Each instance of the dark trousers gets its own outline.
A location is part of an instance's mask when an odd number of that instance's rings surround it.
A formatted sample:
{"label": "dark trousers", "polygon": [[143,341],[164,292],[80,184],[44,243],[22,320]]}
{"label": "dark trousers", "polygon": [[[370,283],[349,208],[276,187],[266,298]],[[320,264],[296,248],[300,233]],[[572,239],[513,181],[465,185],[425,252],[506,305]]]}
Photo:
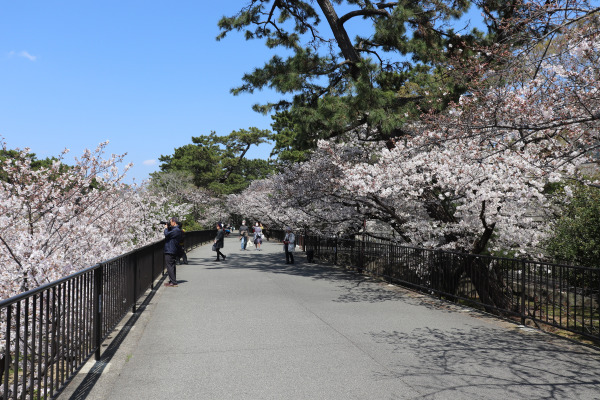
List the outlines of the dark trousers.
{"label": "dark trousers", "polygon": [[220,248],[218,248],[216,249],[217,255],[217,261],[219,261],[221,256],[224,260],[226,257],[222,252],[221,254]]}
{"label": "dark trousers", "polygon": [[183,259],[183,264],[188,264],[187,256],[184,250],[181,250],[181,251],[178,256],[179,261],[181,264],[181,259]]}
{"label": "dark trousers", "polygon": [[176,262],[177,258],[175,254],[165,254],[165,264],[169,278],[169,281],[174,284],[177,284],[176,275]]}
{"label": "dark trousers", "polygon": [[294,261],[293,252],[288,251],[287,245],[285,245],[285,249],[286,263],[292,263],[293,265]]}

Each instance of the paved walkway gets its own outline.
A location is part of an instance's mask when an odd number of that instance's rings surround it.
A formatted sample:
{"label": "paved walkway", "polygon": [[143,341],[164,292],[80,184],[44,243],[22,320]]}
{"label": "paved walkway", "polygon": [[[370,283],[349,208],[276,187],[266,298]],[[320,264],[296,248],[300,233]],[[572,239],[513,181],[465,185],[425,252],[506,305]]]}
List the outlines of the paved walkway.
{"label": "paved walkway", "polygon": [[600,351],[518,326],[359,275],[324,266],[306,263],[300,252],[295,265],[287,265],[280,244],[266,242],[261,250],[240,251],[237,237],[225,241],[227,261],[217,263],[208,244],[189,253],[190,264],[178,267],[179,288],[167,288],[162,286],[141,305],[142,312],[128,316],[104,346],[102,361],[88,363],[59,398],[63,399],[279,399],[600,399]]}

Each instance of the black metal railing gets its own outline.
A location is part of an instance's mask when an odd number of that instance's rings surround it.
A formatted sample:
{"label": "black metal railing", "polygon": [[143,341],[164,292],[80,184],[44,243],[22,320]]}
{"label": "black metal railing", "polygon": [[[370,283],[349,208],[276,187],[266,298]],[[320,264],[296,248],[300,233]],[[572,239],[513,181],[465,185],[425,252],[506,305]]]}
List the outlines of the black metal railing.
{"label": "black metal railing", "polygon": [[[13,399],[48,399],[59,393],[66,381],[76,373],[92,354],[99,360],[101,344],[111,331],[130,310],[136,313],[136,304],[148,288],[154,289],[154,281],[164,273],[163,240],[106,261],[59,280],[0,302],[0,400]],[[185,243],[186,251],[213,239],[216,231],[186,232]]]}
{"label": "black metal railing", "polygon": [[[387,241],[364,237],[344,239],[334,236],[315,236],[296,233],[296,244],[309,255],[323,262],[356,269],[423,292],[436,295],[456,302],[469,304],[493,313],[518,320],[523,324],[528,320],[576,333],[595,341],[600,341],[600,268],[590,268],[520,259],[513,259],[403,246]],[[271,236],[281,241],[285,232],[272,230]]]}

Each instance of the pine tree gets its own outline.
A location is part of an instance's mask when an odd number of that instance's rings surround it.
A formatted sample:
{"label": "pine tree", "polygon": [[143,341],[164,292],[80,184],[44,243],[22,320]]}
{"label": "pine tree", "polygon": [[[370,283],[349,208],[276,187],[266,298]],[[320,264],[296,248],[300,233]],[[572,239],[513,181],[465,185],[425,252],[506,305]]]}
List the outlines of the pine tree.
{"label": "pine tree", "polygon": [[[526,28],[511,26],[510,31],[501,23],[506,18],[526,11],[521,0],[504,1],[486,0],[474,2],[459,0],[376,2],[361,0],[318,0],[315,8],[312,1],[286,0],[251,0],[236,16],[222,18],[219,22],[221,33],[216,39],[222,39],[231,31],[243,31],[247,40],[265,40],[265,45],[288,55],[275,55],[262,67],[244,75],[242,85],[231,90],[235,94],[270,88],[282,94],[284,99],[253,107],[256,111],[265,113],[274,112],[275,152],[283,160],[298,160],[303,158],[303,150],[314,148],[318,139],[335,137],[364,125],[372,129],[379,140],[405,136],[404,124],[416,119],[423,111],[443,109],[448,102],[457,100],[465,90],[464,83],[448,75],[444,66],[454,43],[466,48],[488,45],[493,41],[515,36],[513,31]],[[484,11],[484,19],[489,32],[485,34],[475,29],[454,27],[456,21],[468,11],[472,2]],[[466,50],[461,56],[467,58],[473,54]]]}

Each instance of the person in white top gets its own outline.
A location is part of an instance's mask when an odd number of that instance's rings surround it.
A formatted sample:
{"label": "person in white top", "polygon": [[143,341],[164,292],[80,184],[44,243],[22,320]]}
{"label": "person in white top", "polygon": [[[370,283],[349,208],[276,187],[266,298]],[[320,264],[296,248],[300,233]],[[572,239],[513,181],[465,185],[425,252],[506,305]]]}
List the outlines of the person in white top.
{"label": "person in white top", "polygon": [[294,264],[294,261],[293,252],[295,248],[295,236],[290,227],[286,227],[286,232],[283,243],[284,243],[284,249],[286,257],[286,264]]}

